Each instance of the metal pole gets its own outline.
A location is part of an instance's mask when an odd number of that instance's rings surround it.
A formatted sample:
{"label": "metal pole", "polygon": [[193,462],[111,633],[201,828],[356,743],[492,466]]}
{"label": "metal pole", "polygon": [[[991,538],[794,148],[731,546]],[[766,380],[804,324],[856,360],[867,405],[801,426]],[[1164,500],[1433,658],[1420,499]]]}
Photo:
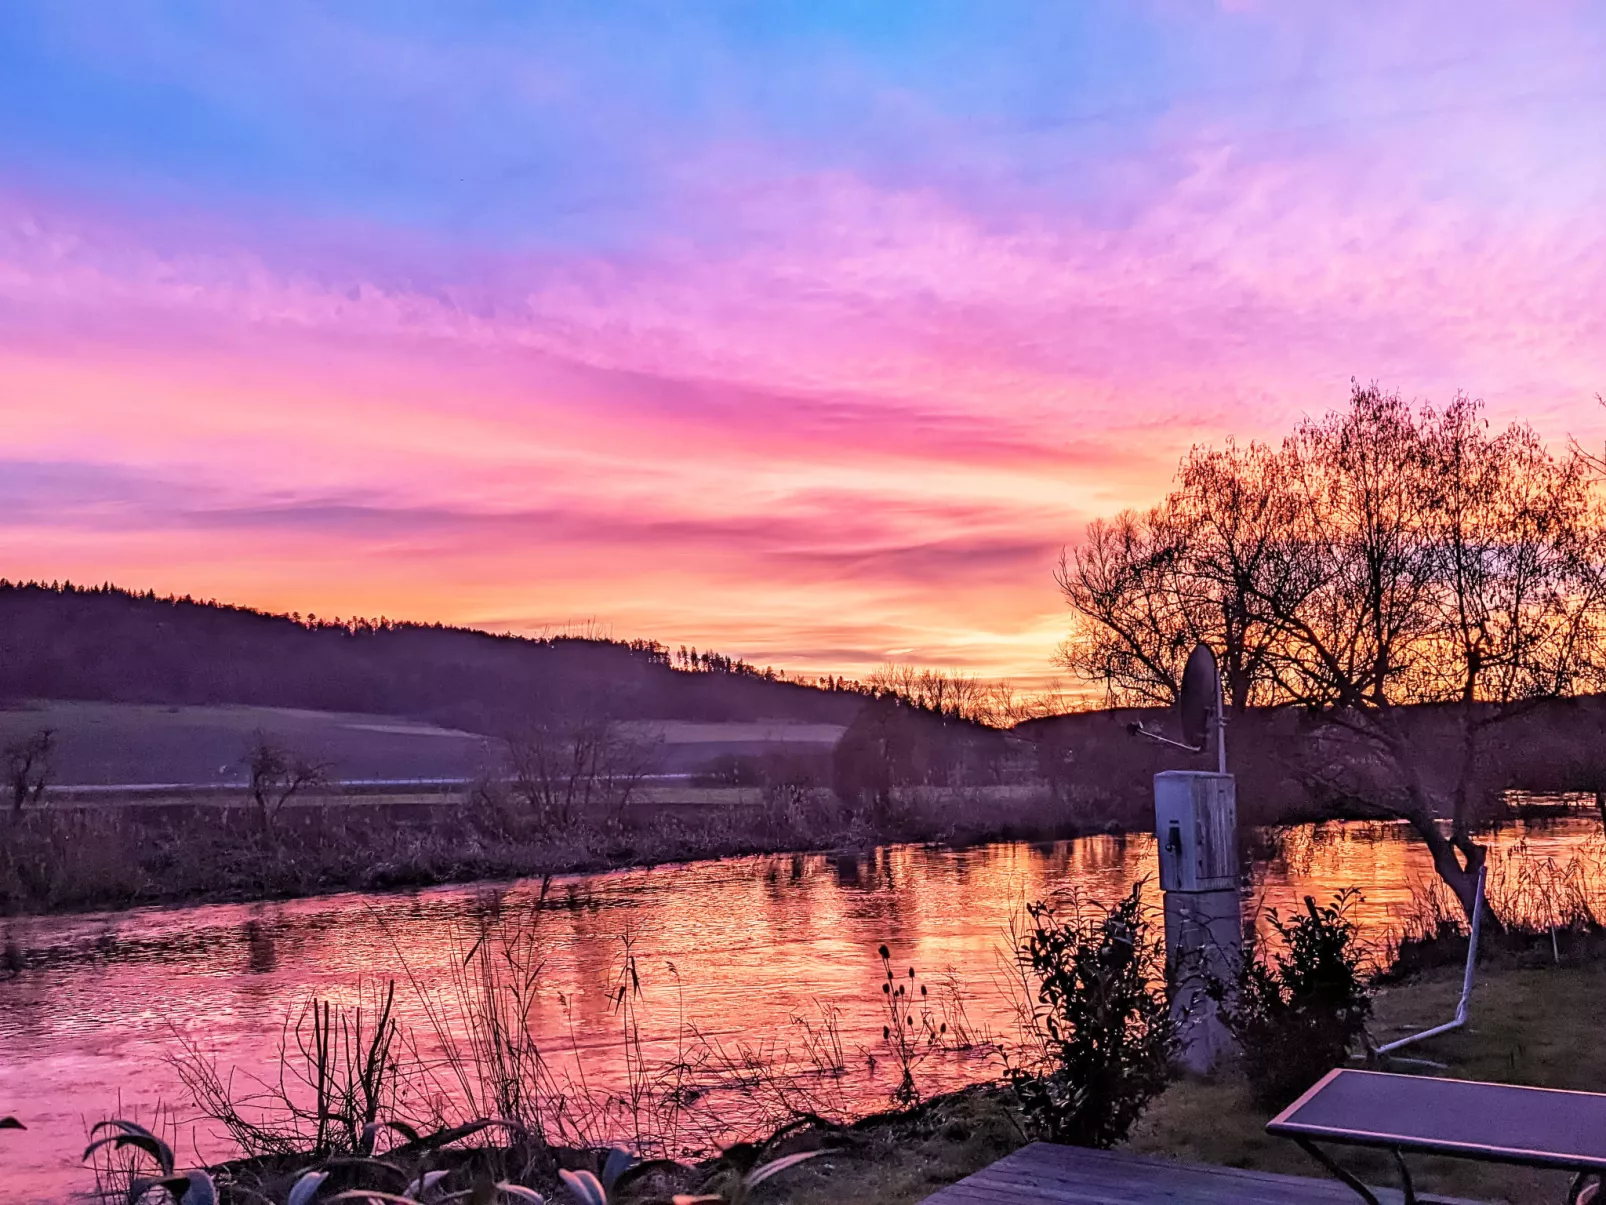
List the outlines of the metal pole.
{"label": "metal pole", "polygon": [[1403,1047],[1465,1026],[1474,983],[1487,864],[1480,867],[1477,879],[1477,893],[1470,925],[1469,948],[1465,965],[1462,990],[1453,1019],[1449,1022],[1399,1039],[1376,1048],[1376,1054],[1384,1055]]}
{"label": "metal pole", "polygon": [[1223,775],[1227,774],[1226,745],[1226,721],[1221,677],[1218,669],[1216,676],[1216,716],[1218,773]]}

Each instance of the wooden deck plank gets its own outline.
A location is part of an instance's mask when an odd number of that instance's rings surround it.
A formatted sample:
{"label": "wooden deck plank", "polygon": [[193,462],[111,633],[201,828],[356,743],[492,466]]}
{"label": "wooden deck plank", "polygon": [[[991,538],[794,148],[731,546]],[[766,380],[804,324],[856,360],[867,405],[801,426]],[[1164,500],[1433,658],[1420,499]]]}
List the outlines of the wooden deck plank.
{"label": "wooden deck plank", "polygon": [[[928,1205],[1129,1205],[1358,1205],[1358,1198],[1339,1181],[1170,1161],[1159,1158],[1035,1142],[925,1199]],[[1387,1204],[1403,1200],[1399,1192],[1379,1188],[1378,1197]]]}

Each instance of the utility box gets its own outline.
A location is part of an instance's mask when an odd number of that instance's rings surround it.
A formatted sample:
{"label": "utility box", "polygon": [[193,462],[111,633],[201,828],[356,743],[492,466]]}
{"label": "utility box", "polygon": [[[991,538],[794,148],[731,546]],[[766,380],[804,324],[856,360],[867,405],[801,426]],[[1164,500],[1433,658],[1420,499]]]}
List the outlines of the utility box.
{"label": "utility box", "polygon": [[1159,848],[1160,886],[1166,892],[1236,891],[1239,887],[1235,785],[1232,775],[1192,771],[1165,771],[1154,776],[1156,835]]}

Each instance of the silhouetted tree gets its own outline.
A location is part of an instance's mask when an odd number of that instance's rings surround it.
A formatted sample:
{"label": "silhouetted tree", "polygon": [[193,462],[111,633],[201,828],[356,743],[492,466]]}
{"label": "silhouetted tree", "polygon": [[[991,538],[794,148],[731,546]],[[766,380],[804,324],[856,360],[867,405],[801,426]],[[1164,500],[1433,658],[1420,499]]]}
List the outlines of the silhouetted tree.
{"label": "silhouetted tree", "polygon": [[658,759],[659,743],[636,735],[617,718],[617,703],[602,691],[583,690],[548,696],[516,730],[504,742],[513,796],[525,807],[528,818],[542,828],[567,828],[582,820],[620,820]]}
{"label": "silhouetted tree", "polygon": [[242,761],[248,775],[248,789],[263,835],[270,836],[275,834],[279,813],[293,797],[328,785],[331,768],[329,764],[308,758],[287,748],[260,730]]}
{"label": "silhouetted tree", "polygon": [[9,743],[0,753],[4,768],[6,785],[14,814],[20,814],[27,805],[40,803],[48,785],[52,758],[55,748],[55,735],[52,729],[46,728]]}
{"label": "silhouetted tree", "polygon": [[[1090,526],[1085,544],[1061,564],[1060,583],[1077,620],[1063,651],[1065,665],[1121,703],[1169,702],[1189,648],[1202,638],[1221,651],[1231,703],[1298,707],[1311,721],[1300,762],[1304,779],[1327,794],[1408,820],[1429,847],[1437,871],[1470,912],[1486,850],[1473,838],[1473,785],[1481,740],[1486,731],[1542,700],[1599,688],[1606,664],[1606,527],[1581,454],[1555,455],[1523,424],[1492,434],[1478,404],[1460,396],[1444,408],[1413,408],[1374,386],[1355,386],[1348,408],[1302,424],[1279,448],[1194,450],[1183,463],[1177,488],[1154,512]],[[1400,709],[1425,702],[1446,705],[1454,712],[1453,784],[1444,798],[1423,774],[1426,751],[1411,741]]]}
{"label": "silhouetted tree", "polygon": [[893,787],[915,781],[918,772],[915,740],[903,706],[895,697],[887,696],[868,700],[834,746],[832,761],[832,784],[835,794],[846,806],[867,816],[873,824],[882,825],[892,811]]}

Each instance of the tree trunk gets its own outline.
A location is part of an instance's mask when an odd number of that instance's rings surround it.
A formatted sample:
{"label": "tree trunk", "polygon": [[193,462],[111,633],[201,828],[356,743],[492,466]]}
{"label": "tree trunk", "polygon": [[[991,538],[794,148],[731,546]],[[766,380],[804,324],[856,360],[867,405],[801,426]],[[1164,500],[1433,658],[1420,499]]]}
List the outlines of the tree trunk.
{"label": "tree trunk", "polygon": [[1418,811],[1406,818],[1428,847],[1436,872],[1455,895],[1470,926],[1478,896],[1478,877],[1487,860],[1487,849],[1464,832],[1457,832],[1447,837],[1438,826],[1430,811]]}
{"label": "tree trunk", "polygon": [[[1436,872],[1456,897],[1470,926],[1478,898],[1478,879],[1487,857],[1487,850],[1471,838],[1468,826],[1469,787],[1474,730],[1468,725],[1462,729],[1462,762],[1453,800],[1452,832],[1447,836],[1439,826],[1432,795],[1422,777],[1417,752],[1406,733],[1401,731],[1393,714],[1386,711],[1372,716],[1372,723],[1395,768],[1409,800],[1408,806],[1396,812],[1411,825],[1428,847]],[[1469,725],[1470,714],[1463,711],[1462,722]]]}

